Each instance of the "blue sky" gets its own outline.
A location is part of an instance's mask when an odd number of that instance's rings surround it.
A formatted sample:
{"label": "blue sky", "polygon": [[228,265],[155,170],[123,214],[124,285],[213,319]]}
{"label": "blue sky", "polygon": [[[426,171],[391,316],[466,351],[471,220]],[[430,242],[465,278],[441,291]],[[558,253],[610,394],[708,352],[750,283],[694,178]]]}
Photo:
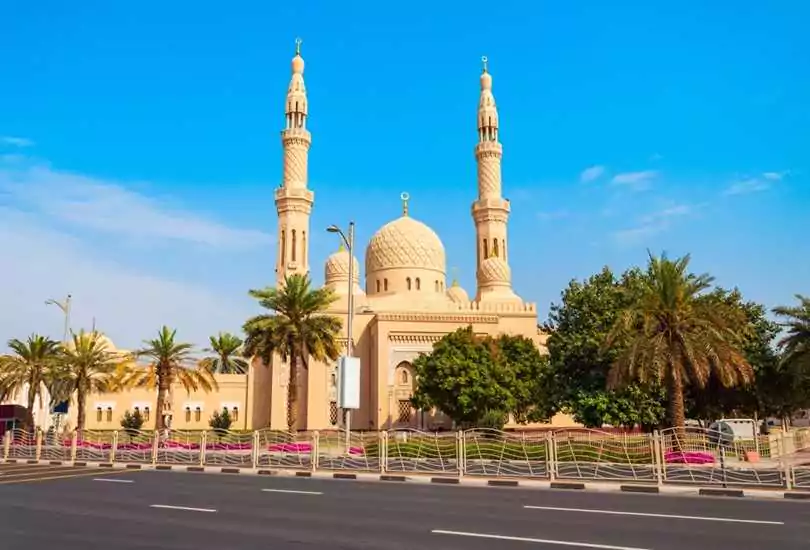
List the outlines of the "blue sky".
{"label": "blue sky", "polygon": [[447,247],[448,269],[456,268],[463,286],[474,293],[474,232],[469,208],[476,195],[474,148],[480,55],[488,55],[501,119],[504,189],[514,208],[509,228],[514,287],[525,299],[539,303],[541,321],[569,279],[585,277],[607,264],[619,270],[644,261],[646,250],[692,253],[694,270],[712,272],[723,286],[738,285],[747,296],[771,306],[791,301],[794,292],[810,293],[810,217],[810,35],[806,31],[810,5],[801,1],[623,1],[411,3],[141,2],[137,4],[43,1],[6,5],[0,22],[0,242],[8,261],[0,276],[0,338],[38,331],[60,336],[60,313],[43,305],[44,299],[74,294],[74,326],[89,326],[93,319],[121,346],[133,347],[164,323],[177,327],[180,337],[200,344],[216,330],[236,330],[255,309],[245,290],[273,283],[276,219],[272,192],[281,179],[280,131],[294,37],[302,36],[313,138],[309,175],[316,198],[311,234],[313,277],[320,282],[324,258],[337,247],[334,237],[316,228],[356,219],[360,244],[400,212],[399,193],[410,192],[412,215],[434,227]]}

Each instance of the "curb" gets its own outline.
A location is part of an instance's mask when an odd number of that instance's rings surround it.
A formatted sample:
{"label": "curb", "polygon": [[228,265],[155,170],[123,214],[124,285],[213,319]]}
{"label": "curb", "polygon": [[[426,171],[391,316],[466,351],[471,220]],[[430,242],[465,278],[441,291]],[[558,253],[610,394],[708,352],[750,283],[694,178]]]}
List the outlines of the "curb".
{"label": "curb", "polygon": [[508,478],[490,478],[470,476],[431,476],[427,473],[404,474],[400,473],[308,471],[301,470],[222,466],[120,463],[76,461],[8,459],[0,460],[0,464],[11,464],[147,471],[165,471],[195,473],[336,480],[464,486],[471,487],[514,488],[541,490],[557,490],[668,495],[673,496],[697,496],[756,499],[776,499],[810,501],[810,489],[789,490],[779,489],[747,489],[682,485],[657,485],[638,483],[623,484],[597,481],[520,479]]}

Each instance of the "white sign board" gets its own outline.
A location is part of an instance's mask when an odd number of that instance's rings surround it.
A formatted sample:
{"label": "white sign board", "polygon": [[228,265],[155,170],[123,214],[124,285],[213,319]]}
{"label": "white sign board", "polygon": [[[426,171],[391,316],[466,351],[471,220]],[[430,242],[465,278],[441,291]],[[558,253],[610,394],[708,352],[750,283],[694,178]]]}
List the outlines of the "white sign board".
{"label": "white sign board", "polygon": [[345,409],[360,409],[360,359],[355,357],[349,357],[343,356],[339,358],[338,367],[338,407]]}

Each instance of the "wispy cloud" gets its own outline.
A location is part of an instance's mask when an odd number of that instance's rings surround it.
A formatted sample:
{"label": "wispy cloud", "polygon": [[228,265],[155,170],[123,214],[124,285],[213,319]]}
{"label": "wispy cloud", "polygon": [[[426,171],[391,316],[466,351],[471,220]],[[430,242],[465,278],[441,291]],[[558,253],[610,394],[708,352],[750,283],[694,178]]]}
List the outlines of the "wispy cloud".
{"label": "wispy cloud", "polygon": [[628,172],[616,174],[611,180],[612,184],[626,187],[638,191],[648,189],[651,185],[653,180],[658,177],[659,172],[654,170],[647,170],[645,171]]}
{"label": "wispy cloud", "polygon": [[663,159],[663,155],[660,155],[662,154],[656,152],[651,155],[649,160],[652,162],[656,162],[661,160]]}
{"label": "wispy cloud", "polygon": [[78,227],[120,236],[141,239],[163,239],[188,242],[215,247],[252,248],[273,243],[272,235],[256,230],[235,228],[177,209],[170,209],[151,198],[131,190],[121,184],[92,177],[55,170],[43,164],[17,166],[13,164],[5,167],[0,166],[0,189],[6,193],[17,206]]}
{"label": "wispy cloud", "polygon": [[[259,231],[232,227],[137,192],[121,184],[89,176],[62,172],[31,160],[10,165],[0,165],[0,250],[13,261],[0,274],[0,352],[6,339],[36,332],[61,338],[61,315],[44,307],[43,300],[70,294],[74,295],[73,328],[89,327],[93,321],[122,348],[133,348],[164,324],[178,328],[181,340],[204,345],[209,335],[221,330],[236,331],[256,308],[243,289],[266,283],[264,270],[256,268],[256,247],[266,248],[262,255],[274,256],[272,238]],[[146,254],[141,241],[151,245]]]}
{"label": "wispy cloud", "polygon": [[703,205],[678,204],[674,204],[667,207],[640,217],[636,226],[614,232],[612,236],[617,243],[623,246],[639,244],[648,238],[667,230],[675,223],[677,219],[690,216]]}
{"label": "wispy cloud", "polygon": [[601,165],[594,165],[582,171],[580,175],[580,182],[586,183],[594,181],[602,176],[605,172],[606,168]]}
{"label": "wispy cloud", "polygon": [[0,136],[0,144],[6,145],[19,148],[32,147],[35,143],[31,140],[26,138],[10,136]]}
{"label": "wispy cloud", "polygon": [[725,189],[723,194],[728,196],[748,194],[765,191],[769,189],[774,185],[782,181],[789,173],[789,171],[775,172],[765,172],[756,177],[746,177],[734,182]]}
{"label": "wispy cloud", "polygon": [[537,215],[538,219],[542,221],[547,221],[567,218],[571,215],[568,211],[564,210],[557,210],[555,211],[551,211],[539,212]]}

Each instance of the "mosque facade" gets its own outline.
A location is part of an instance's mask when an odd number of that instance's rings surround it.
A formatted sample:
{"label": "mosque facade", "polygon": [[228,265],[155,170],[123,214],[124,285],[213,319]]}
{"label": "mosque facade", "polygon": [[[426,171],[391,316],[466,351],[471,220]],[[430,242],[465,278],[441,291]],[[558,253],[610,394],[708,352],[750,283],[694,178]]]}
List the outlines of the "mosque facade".
{"label": "mosque facade", "polygon": [[[476,288],[472,296],[454,280],[448,285],[444,244],[434,230],[408,213],[408,195],[404,194],[402,215],[379,228],[365,247],[363,281],[358,258],[343,246],[325,260],[325,285],[333,290],[338,299],[327,312],[346,320],[351,287],[354,305],[352,354],[361,360],[361,408],[352,413],[352,426],[358,429],[435,428],[449,424],[443,415],[414,410],[409,402],[414,390],[413,361],[443,336],[468,325],[480,335],[515,334],[532,338],[542,350],[546,336],[538,329],[536,304],[526,302],[512,289],[508,232],[510,203],[503,195],[501,171],[503,148],[499,138],[499,117],[493,90],[493,80],[484,57],[477,117],[477,141],[474,149],[477,166],[477,195],[471,206],[476,246]],[[278,214],[276,280],[279,285],[287,275],[311,273],[308,238],[315,193],[308,187],[307,169],[311,135],[306,126],[309,113],[303,61],[299,49],[292,61],[292,74],[286,98],[286,123],[282,134],[283,156],[283,181],[274,194]],[[299,423],[303,429],[327,429],[342,422],[337,400],[337,374],[335,365],[313,363],[299,374]],[[290,367],[277,361],[269,369],[269,426],[286,428],[286,398]],[[342,340],[345,352],[347,336],[345,325]]]}

